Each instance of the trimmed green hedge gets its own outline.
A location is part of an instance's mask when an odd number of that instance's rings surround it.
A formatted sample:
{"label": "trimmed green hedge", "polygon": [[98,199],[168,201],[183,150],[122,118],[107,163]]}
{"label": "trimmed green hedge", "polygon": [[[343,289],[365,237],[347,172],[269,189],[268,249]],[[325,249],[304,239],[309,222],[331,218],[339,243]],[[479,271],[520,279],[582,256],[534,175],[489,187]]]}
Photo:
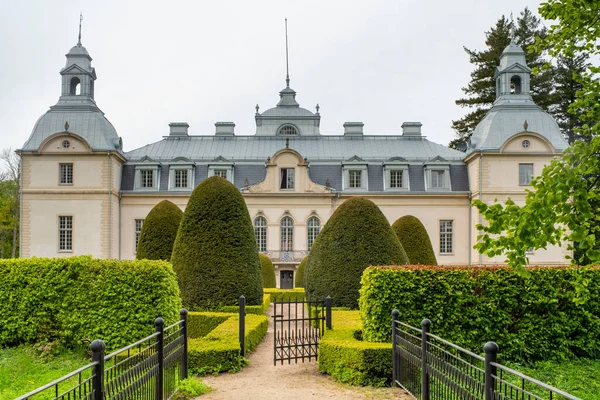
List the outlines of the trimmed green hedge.
{"label": "trimmed green hedge", "polygon": [[[263,294],[263,304],[259,306],[254,305],[250,306],[246,305],[245,309],[247,314],[264,315],[268,309],[270,305],[271,301],[271,296],[268,294]],[[239,313],[239,306],[224,306],[219,310],[220,312],[235,313]]]}
{"label": "trimmed green hedge", "polygon": [[78,345],[85,339],[103,339],[110,350],[125,346],[154,332],[154,319],[161,316],[167,325],[178,321],[181,303],[175,275],[170,264],[163,261],[138,260],[128,261],[94,259],[88,256],[64,258],[36,258],[0,260],[0,314],[2,318],[0,325],[0,346],[11,346],[27,342],[59,339],[68,345]]}
{"label": "trimmed green hedge", "polygon": [[524,278],[511,269],[496,267],[439,267],[406,266],[402,267],[376,267],[367,269],[363,275],[360,303],[365,339],[375,341],[391,341],[391,311],[398,308],[401,321],[418,327],[423,317],[432,320],[432,332],[458,345],[479,353],[484,343],[491,340],[499,344],[501,359],[522,362],[579,357],[600,358],[600,268],[546,267],[528,267],[530,278]]}
{"label": "trimmed green hedge", "polygon": [[391,354],[392,348],[391,343],[378,343],[359,341],[361,325],[359,311],[343,311],[333,309],[333,329],[326,331],[320,342],[319,349],[319,371],[330,375],[339,381],[353,385],[383,386],[391,382],[392,368]]}
{"label": "trimmed green hedge", "polygon": [[305,275],[306,265],[308,261],[308,256],[307,256],[302,259],[296,271],[295,278],[295,288],[304,288],[305,286]]}
{"label": "trimmed green hedge", "polygon": [[274,266],[270,258],[260,252],[259,256],[261,264],[262,270],[263,284],[263,288],[276,288],[276,280]]}
{"label": "trimmed green hedge", "polygon": [[339,206],[317,236],[312,247],[305,277],[306,294],[315,299],[331,296],[334,306],[348,307],[354,309],[358,309],[358,302],[361,276],[365,268],[372,265],[407,264],[408,259],[402,245],[378,206],[366,198],[355,197],[345,201]]}
{"label": "trimmed green hedge", "polygon": [[393,223],[392,228],[400,241],[407,255],[410,264],[418,264],[431,266],[437,265],[437,261],[434,252],[429,236],[425,228],[419,219],[411,215],[407,215],[400,218]]}
{"label": "trimmed green hedge", "polygon": [[[239,315],[230,313],[189,312],[189,318],[199,323],[213,324],[218,317],[226,319],[204,336],[199,338],[189,338],[188,351],[189,366],[192,373],[203,375],[220,372],[239,370],[245,363],[245,359],[240,356],[239,335]],[[246,333],[245,337],[246,353],[253,351],[267,333],[268,323],[268,318],[263,315],[247,314],[246,319]],[[208,328],[195,331],[197,332],[206,331]]]}
{"label": "trimmed green hedge", "polygon": [[262,273],[253,227],[246,204],[240,192],[232,183],[221,177],[213,176],[205,180],[194,189],[186,207],[173,248],[171,262],[176,273],[184,306],[192,311],[214,310],[224,306],[235,306],[240,296],[245,295],[247,305],[261,305],[263,300]]}
{"label": "trimmed green hedge", "polygon": [[275,289],[269,288],[264,290],[265,295],[269,294],[272,302],[291,301],[303,301],[305,298],[305,293],[304,288],[286,289]]}
{"label": "trimmed green hedge", "polygon": [[179,207],[170,201],[164,200],[155,205],[144,220],[136,252],[136,259],[164,260],[169,261],[171,257],[173,246],[183,213]]}

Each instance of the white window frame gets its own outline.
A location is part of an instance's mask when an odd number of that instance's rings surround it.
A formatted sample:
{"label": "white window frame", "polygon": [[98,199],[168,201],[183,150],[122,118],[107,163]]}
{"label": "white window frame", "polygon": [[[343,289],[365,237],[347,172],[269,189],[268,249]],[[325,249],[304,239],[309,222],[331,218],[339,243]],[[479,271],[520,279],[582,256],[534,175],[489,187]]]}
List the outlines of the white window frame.
{"label": "white window frame", "polygon": [[[73,215],[59,215],[57,220],[58,228],[58,252],[65,253],[73,253]],[[63,241],[61,240],[61,236],[64,232],[64,247],[63,245]],[[64,228],[61,224],[63,217],[65,220]]]}
{"label": "white window frame", "polygon": [[[342,184],[343,190],[348,191],[358,191],[356,192],[364,191],[368,191],[368,168],[366,164],[345,164],[343,167]],[[350,187],[350,171],[360,171],[361,187]]]}
{"label": "white window frame", "polygon": [[[453,255],[454,243],[454,219],[439,219],[439,255]],[[447,223],[449,223],[449,231]]]}
{"label": "white window frame", "polygon": [[[533,163],[519,163],[519,186],[531,186],[531,181],[534,175],[534,167]],[[522,167],[526,167],[524,166],[531,166],[531,173],[526,183],[521,179],[524,177],[524,172],[522,172]]]}
{"label": "white window frame", "polygon": [[[279,169],[279,190],[291,191],[295,190],[296,186],[296,172],[295,168],[291,167],[283,167]],[[286,171],[286,177],[285,188],[282,187],[282,183],[283,175],[284,171]],[[290,180],[290,178],[289,171],[292,171],[291,178]],[[291,188],[290,186],[290,182],[291,180]]]}
{"label": "white window frame", "polygon": [[[139,243],[139,240],[145,219],[140,218],[136,218],[133,223],[134,229],[134,254],[138,253],[137,252],[137,248]],[[139,223],[139,228],[138,225],[138,221]]]}
{"label": "white window frame", "polygon": [[[160,166],[156,165],[151,166],[135,166],[134,187],[135,190],[142,190],[146,191],[159,190],[160,176]],[[142,187],[142,171],[153,171],[153,183],[152,187]]]}
{"label": "white window frame", "polygon": [[[409,170],[408,165],[390,165],[388,166],[384,166],[384,190],[389,191],[405,191],[410,190],[409,174]],[[391,179],[392,171],[400,171],[402,174],[402,187],[391,187]]]}
{"label": "white window frame", "polygon": [[[259,215],[254,218],[253,223],[254,230],[257,247],[259,252],[267,252],[267,233],[268,221],[264,215]],[[263,224],[256,224],[259,219],[265,223]]]}
{"label": "white window frame", "polygon": [[[194,185],[195,170],[194,166],[190,165],[170,165],[169,172],[169,190],[178,191],[188,191],[193,189]],[[176,176],[178,171],[187,171],[187,187],[176,187],[177,181]]]}
{"label": "white window frame", "polygon": [[[73,181],[74,165],[73,163],[59,163],[59,185],[69,186],[73,185]],[[63,178],[65,178],[65,181],[63,181]],[[65,169],[63,172],[63,168]]]}
{"label": "white window frame", "polygon": [[[285,215],[280,221],[280,252],[292,252],[294,248],[294,220],[289,215]],[[289,224],[284,224],[284,221],[291,221],[291,225]]]}
{"label": "white window frame", "polygon": [[234,182],[234,171],[233,164],[211,164],[213,165],[209,165],[208,173],[208,177],[216,176],[215,175],[215,170],[226,170],[227,175],[226,179],[232,183]]}
{"label": "white window frame", "polygon": [[[451,190],[450,169],[450,165],[430,165],[425,167],[425,182],[426,190],[439,191],[447,191]],[[432,175],[432,171],[443,171],[444,181],[444,187],[433,187],[432,182],[433,184]]]}
{"label": "white window frame", "polygon": [[[311,251],[310,250],[316,238],[320,232],[321,228],[322,228],[320,219],[315,215],[311,215],[307,221],[307,250]],[[311,225],[311,221],[316,221],[316,224]]]}

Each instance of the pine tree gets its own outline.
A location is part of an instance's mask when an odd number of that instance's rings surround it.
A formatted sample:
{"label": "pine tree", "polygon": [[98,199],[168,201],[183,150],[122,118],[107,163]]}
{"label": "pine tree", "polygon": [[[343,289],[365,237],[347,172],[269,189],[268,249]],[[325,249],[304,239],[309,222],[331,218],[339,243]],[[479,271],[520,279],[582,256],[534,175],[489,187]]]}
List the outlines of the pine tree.
{"label": "pine tree", "polygon": [[576,140],[584,140],[589,141],[590,137],[583,137],[574,131],[578,128],[582,128],[583,122],[581,119],[582,109],[571,109],[571,106],[575,100],[577,91],[584,89],[580,79],[590,65],[588,62],[589,57],[589,53],[581,53],[576,56],[568,57],[560,54],[557,58],[557,64],[555,76],[556,92],[556,96],[557,100],[551,111],[558,123],[570,145]]}
{"label": "pine tree", "polygon": [[[467,86],[462,89],[466,97],[456,100],[456,104],[473,110],[462,118],[451,123],[458,137],[450,142],[449,146],[456,149],[459,142],[469,139],[474,129],[491,107],[496,97],[494,75],[504,48],[510,44],[512,30],[514,25],[515,42],[521,46],[526,52],[526,60],[530,69],[542,67],[546,63],[543,52],[528,52],[528,48],[534,43],[536,36],[546,37],[546,28],[540,26],[540,20],[526,7],[514,23],[503,15],[486,34],[486,50],[480,51],[463,48],[469,57],[470,62],[477,67],[471,74],[471,80]],[[548,110],[555,101],[552,84],[554,71],[550,68],[532,76],[531,84],[533,100],[543,109]]]}

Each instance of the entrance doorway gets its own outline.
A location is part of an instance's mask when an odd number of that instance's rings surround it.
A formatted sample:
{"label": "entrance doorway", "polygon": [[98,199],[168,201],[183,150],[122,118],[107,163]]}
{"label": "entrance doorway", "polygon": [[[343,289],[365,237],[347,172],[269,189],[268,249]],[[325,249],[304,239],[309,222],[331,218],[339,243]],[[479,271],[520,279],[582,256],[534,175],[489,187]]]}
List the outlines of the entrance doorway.
{"label": "entrance doorway", "polygon": [[294,272],[292,271],[280,271],[280,289],[293,289],[294,287]]}

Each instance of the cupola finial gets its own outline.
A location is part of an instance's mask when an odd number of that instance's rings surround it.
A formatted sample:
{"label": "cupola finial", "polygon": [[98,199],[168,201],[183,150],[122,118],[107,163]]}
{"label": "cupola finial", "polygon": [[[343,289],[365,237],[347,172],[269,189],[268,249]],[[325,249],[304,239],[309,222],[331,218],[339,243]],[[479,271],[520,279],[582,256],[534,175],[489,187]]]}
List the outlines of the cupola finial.
{"label": "cupola finial", "polygon": [[288,47],[288,42],[287,23],[287,18],[285,18],[285,26],[286,46],[286,87],[289,87],[290,78],[289,77],[289,66]]}
{"label": "cupola finial", "polygon": [[513,45],[515,42],[515,24],[512,11],[511,10],[510,19],[510,40]]}
{"label": "cupola finial", "polygon": [[77,45],[80,46],[81,46],[81,32],[83,16],[81,11],[80,13],[79,31],[78,37],[78,41]]}

